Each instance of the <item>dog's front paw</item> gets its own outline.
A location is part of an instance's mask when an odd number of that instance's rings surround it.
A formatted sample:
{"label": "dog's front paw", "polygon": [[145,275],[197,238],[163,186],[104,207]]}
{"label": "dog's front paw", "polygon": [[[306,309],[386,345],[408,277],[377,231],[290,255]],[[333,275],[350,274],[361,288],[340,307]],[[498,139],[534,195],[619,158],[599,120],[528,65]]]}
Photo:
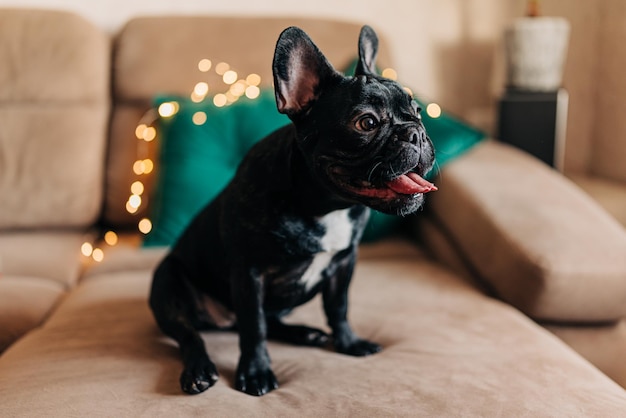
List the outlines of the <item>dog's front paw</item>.
{"label": "dog's front paw", "polygon": [[337,352],[353,356],[366,356],[380,352],[383,348],[381,346],[375,343],[362,339],[356,339],[348,343],[340,344],[335,344]]}
{"label": "dog's front paw", "polygon": [[183,391],[189,394],[197,394],[205,391],[215,384],[218,379],[218,373],[215,366],[208,358],[207,360],[186,368],[183,371],[180,378],[180,384]]}
{"label": "dog's front paw", "polygon": [[269,359],[265,360],[247,360],[242,358],[239,363],[236,375],[236,382],[235,380],[236,389],[248,394],[255,396],[262,396],[273,390],[278,388],[278,384],[277,380],[269,366]]}

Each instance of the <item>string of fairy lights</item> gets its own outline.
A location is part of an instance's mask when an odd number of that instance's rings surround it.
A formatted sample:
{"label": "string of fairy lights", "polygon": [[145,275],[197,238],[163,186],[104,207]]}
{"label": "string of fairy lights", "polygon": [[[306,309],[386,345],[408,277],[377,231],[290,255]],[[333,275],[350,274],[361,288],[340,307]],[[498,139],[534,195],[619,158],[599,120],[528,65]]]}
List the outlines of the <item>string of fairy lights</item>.
{"label": "string of fairy lights", "polygon": [[[156,109],[152,108],[145,112],[135,128],[135,136],[137,140],[137,158],[133,163],[132,168],[135,178],[129,186],[129,196],[125,204],[125,209],[129,214],[134,215],[138,213],[141,207],[147,204],[147,193],[146,180],[153,172],[155,168],[155,163],[149,156],[149,144],[158,137],[156,122],[161,118],[167,119],[173,117],[180,110],[180,103],[174,99],[160,104]],[[198,72],[207,73],[213,70],[220,78],[225,87],[222,91],[212,95],[212,102],[217,107],[229,106],[243,97],[253,100],[259,97],[260,93],[261,78],[256,72],[240,78],[238,73],[227,62],[219,62],[214,65],[210,59],[204,58],[197,63]],[[103,236],[103,242],[95,246],[89,241],[85,241],[81,247],[81,253],[98,263],[104,261],[105,253],[103,247],[107,246],[112,247],[117,245],[119,240],[118,234],[112,230],[107,230]],[[192,102],[199,103],[206,101],[212,89],[206,81],[198,81],[189,96]],[[142,217],[137,223],[137,229],[144,235],[149,233],[152,229],[152,221],[147,217]],[[425,108],[430,117],[435,118],[441,116],[441,108],[435,103],[431,103]],[[202,125],[207,122],[207,114],[202,111],[197,111],[192,116],[193,124]],[[397,81],[397,72],[391,68],[387,68],[382,71],[382,76]],[[405,87],[409,94],[413,94],[409,88]]]}

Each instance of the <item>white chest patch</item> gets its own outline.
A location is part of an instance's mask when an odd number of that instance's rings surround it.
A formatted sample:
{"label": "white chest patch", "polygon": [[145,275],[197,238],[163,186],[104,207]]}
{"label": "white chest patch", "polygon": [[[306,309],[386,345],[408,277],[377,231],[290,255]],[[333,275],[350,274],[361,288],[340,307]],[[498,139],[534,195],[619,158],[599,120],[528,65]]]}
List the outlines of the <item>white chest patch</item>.
{"label": "white chest patch", "polygon": [[353,227],[352,223],[349,217],[349,209],[345,209],[332,212],[323,217],[318,221],[325,227],[326,231],[325,235],[321,238],[321,244],[324,251],[339,251],[347,248],[350,244],[352,239]]}
{"label": "white chest patch", "polygon": [[322,252],[316,254],[311,263],[301,278],[301,280],[305,285],[307,291],[316,285],[321,279],[321,274],[328,265],[331,260],[336,253],[349,247],[352,239],[353,228],[352,223],[349,217],[349,209],[331,212],[318,220],[325,228],[326,232],[321,239]]}

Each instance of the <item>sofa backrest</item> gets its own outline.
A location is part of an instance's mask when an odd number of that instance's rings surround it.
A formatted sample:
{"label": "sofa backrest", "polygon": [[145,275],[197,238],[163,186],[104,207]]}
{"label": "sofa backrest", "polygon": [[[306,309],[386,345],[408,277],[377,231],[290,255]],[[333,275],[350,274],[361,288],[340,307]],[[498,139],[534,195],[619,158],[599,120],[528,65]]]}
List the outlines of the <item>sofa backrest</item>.
{"label": "sofa backrest", "polygon": [[[272,87],[271,65],[276,41],[282,30],[289,26],[299,26],[305,30],[337,69],[345,69],[357,56],[357,42],[360,29],[360,24],[316,19],[199,17],[176,16],[139,18],[129,21],[115,39],[113,57],[113,92],[114,102],[111,128],[104,215],[105,222],[115,227],[134,226],[146,213],[149,204],[142,204],[136,214],[130,214],[126,207],[132,183],[139,180],[145,185],[144,202],[154,181],[156,170],[148,174],[136,174],[133,170],[134,161],[155,158],[157,140],[149,143],[136,138],[136,128],[151,104],[152,99],[159,94],[171,94],[189,96],[197,82],[206,81],[210,87],[209,97],[223,89],[224,85],[214,70],[219,62],[227,62],[240,78],[254,73],[260,76],[262,87]],[[382,38],[378,61],[382,68],[391,62],[388,49]],[[211,61],[211,70],[203,73],[198,65],[203,58]]]}
{"label": "sofa backrest", "polygon": [[101,209],[104,161],[109,110],[109,84],[110,52],[109,39],[105,34],[83,19],[70,13],[32,10],[2,9],[0,13],[0,229],[88,226],[96,220]]}

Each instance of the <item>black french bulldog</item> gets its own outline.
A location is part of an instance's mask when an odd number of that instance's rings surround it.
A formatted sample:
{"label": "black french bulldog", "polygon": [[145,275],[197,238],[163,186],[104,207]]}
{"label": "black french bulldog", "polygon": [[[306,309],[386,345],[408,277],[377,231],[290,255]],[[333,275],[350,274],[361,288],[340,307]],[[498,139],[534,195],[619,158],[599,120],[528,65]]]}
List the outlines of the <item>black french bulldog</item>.
{"label": "black french bulldog", "polygon": [[[301,345],[322,346],[331,340],[337,352],[362,357],[380,351],[380,346],[356,336],[347,321],[347,295],[360,239],[371,208],[390,214],[407,215],[422,206],[425,193],[436,190],[435,186],[421,177],[434,165],[433,147],[422,125],[418,105],[400,85],[377,75],[375,68],[378,40],[373,30],[365,25],[360,32],[359,59],[354,77],[346,77],[336,71],[304,32],[296,27],[287,28],[278,39],[273,64],[276,102],[279,111],[288,115],[293,123],[276,131],[254,146],[245,157],[233,179],[220,195],[197,215],[155,272],[150,297],[150,305],[160,329],[179,343],[184,366],[180,382],[183,391],[192,394],[203,392],[218,380],[215,364],[210,360],[198,330],[238,329],[241,354],[235,377],[236,388],[251,395],[262,395],[278,387],[271,367],[265,339],[275,339]],[[287,325],[280,320],[295,307],[308,301],[319,292],[323,293],[323,305],[333,337],[320,330],[298,325]]]}

